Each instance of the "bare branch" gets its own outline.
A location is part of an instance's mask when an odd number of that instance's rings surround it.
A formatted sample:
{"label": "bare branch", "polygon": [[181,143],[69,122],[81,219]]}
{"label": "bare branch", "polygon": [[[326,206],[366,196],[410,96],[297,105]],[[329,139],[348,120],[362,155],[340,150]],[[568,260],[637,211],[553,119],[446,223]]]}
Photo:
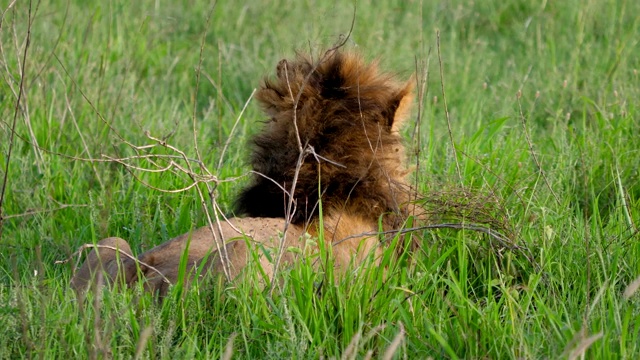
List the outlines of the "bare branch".
{"label": "bare branch", "polygon": [[[4,172],[3,180],[0,192],[0,239],[2,238],[3,226],[4,221],[3,214],[3,207],[8,179],[9,167],[11,162],[11,158],[14,142],[14,137],[17,121],[18,113],[20,108],[20,104],[23,97],[26,72],[26,65],[27,55],[30,43],[31,36],[32,16],[32,4],[30,0],[29,4],[28,19],[26,42],[24,49],[22,61],[21,75],[17,100],[14,109],[14,114],[11,127],[10,136]],[[3,12],[2,18],[4,18],[4,14]],[[14,4],[13,2],[10,7]]]}
{"label": "bare branch", "polygon": [[443,66],[441,54],[440,43],[440,30],[436,31],[437,39],[437,49],[440,68],[441,86],[442,91],[444,108],[448,127],[448,131],[450,140],[452,147],[457,172],[461,186],[464,186],[463,182],[460,166],[457,155],[457,149],[453,137],[451,123],[446,97],[444,82]]}
{"label": "bare branch", "polygon": [[119,140],[133,148],[135,148],[132,144],[125,140],[123,136],[121,136],[111,123],[107,121],[103,115],[99,112],[97,108],[84,92],[71,75],[62,62],[54,52],[53,55],[66,74],[72,82],[74,86],[80,93],[83,98],[102,122],[109,127],[110,131],[114,133]]}
{"label": "bare branch", "polygon": [[[197,106],[197,96],[199,89],[200,78],[203,58],[204,46],[206,42],[206,35],[208,31],[213,13],[217,4],[217,0],[212,6],[207,18],[205,29],[202,36],[199,58],[199,62],[196,71],[196,86],[193,104],[193,138],[196,155],[200,163],[200,170],[210,175],[209,171],[204,165],[198,147],[196,122]],[[220,255],[223,271],[227,280],[230,281],[231,279],[229,264],[229,259],[226,247],[214,229],[214,224],[203,193],[199,186],[195,186],[205,213],[217,250]],[[214,217],[217,221],[218,215],[215,204],[214,188],[211,187],[209,183],[206,183],[209,199],[213,205]],[[218,230],[221,234],[221,228],[218,222]],[[193,172],[189,164],[189,172]]]}
{"label": "bare branch", "polygon": [[4,216],[3,219],[5,220],[13,218],[26,217],[28,216],[40,214],[53,212],[64,209],[72,207],[87,207],[90,205],[86,204],[62,204],[61,206],[54,208],[48,209],[34,210],[30,210],[23,213]]}
{"label": "bare branch", "polygon": [[519,109],[520,116],[523,127],[525,138],[529,147],[529,151],[531,156],[535,163],[538,169],[540,174],[545,182],[546,185],[550,191],[558,205],[562,204],[559,199],[559,198],[553,189],[543,169],[541,164],[538,159],[534,149],[533,144],[528,131],[526,119],[523,112],[520,98],[522,93],[519,89],[517,96],[517,101]]}
{"label": "bare branch", "polygon": [[[294,196],[300,170],[306,156],[310,152],[305,149],[308,144],[302,145],[297,125],[297,108],[305,86],[317,68],[332,55],[335,51],[344,46],[350,37],[354,28],[355,24],[357,6],[357,2],[354,2],[354,10],[350,29],[346,36],[336,45],[326,51],[320,59],[305,77],[301,84],[299,91],[294,98],[291,89],[288,76],[287,64],[285,61],[285,74],[287,82],[289,86],[289,94],[293,101],[293,121],[296,132],[300,154],[297,161],[293,179],[289,192],[289,200],[285,209],[285,223],[279,246],[278,253],[274,267],[273,278],[276,279],[284,252],[284,248],[286,241],[286,237],[295,209]],[[269,293],[272,294],[278,281],[272,281]]]}
{"label": "bare branch", "polygon": [[[73,111],[70,104],[67,92],[65,92],[65,102],[71,118],[75,128],[82,143],[87,156],[92,160],[91,154],[77,122]],[[95,178],[100,185],[101,189],[105,188],[104,184],[93,162],[91,162],[91,167],[94,172]]]}
{"label": "bare branch", "polygon": [[217,169],[217,172],[220,172],[224,158],[225,153],[230,143],[236,128],[246,109],[248,105],[252,99],[256,91],[255,87],[247,100],[244,105],[240,113],[237,117],[232,128],[230,133],[228,134],[226,142],[220,155],[219,161]]}

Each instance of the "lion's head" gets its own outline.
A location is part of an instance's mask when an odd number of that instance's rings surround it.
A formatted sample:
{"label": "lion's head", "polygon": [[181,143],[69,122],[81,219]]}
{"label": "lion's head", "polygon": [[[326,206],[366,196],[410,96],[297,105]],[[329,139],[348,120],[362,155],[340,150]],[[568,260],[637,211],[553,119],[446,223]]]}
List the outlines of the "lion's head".
{"label": "lion's head", "polygon": [[284,190],[289,192],[295,179],[293,224],[301,224],[316,218],[321,198],[324,214],[340,211],[354,213],[373,220],[385,213],[403,213],[402,204],[408,200],[404,177],[407,173],[402,142],[398,130],[409,114],[413,87],[411,82],[400,83],[389,74],[380,72],[376,62],[367,64],[359,54],[331,50],[317,60],[300,54],[293,60],[283,60],[278,63],[275,79],[265,79],[256,96],[269,118],[261,131],[254,139],[254,151],[251,157],[252,168],[258,173],[250,186],[243,190],[236,203],[237,214],[255,217],[285,217],[288,198]]}

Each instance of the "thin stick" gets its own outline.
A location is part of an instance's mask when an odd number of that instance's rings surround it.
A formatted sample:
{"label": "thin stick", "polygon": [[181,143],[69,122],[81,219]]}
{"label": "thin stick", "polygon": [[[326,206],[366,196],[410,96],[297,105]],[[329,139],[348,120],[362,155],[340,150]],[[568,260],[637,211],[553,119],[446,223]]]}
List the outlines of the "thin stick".
{"label": "thin stick", "polygon": [[[300,153],[297,161],[292,184],[289,193],[289,200],[285,212],[285,223],[278,251],[273,273],[273,279],[276,279],[284,251],[286,241],[286,237],[289,226],[295,210],[294,197],[298,176],[306,155],[310,153],[307,149],[302,147],[297,125],[297,107],[303,92],[305,86],[318,66],[322,63],[332,54],[338,49],[344,46],[352,34],[355,24],[357,5],[355,0],[351,26],[348,33],[337,45],[326,51],[322,57],[317,63],[315,67],[309,72],[303,81],[293,103],[293,119]],[[272,281],[269,293],[271,296],[278,281]],[[289,85],[290,95],[293,100],[293,94]],[[285,68],[287,80],[288,84],[288,70]]]}
{"label": "thin stick", "polygon": [[203,57],[204,48],[206,40],[206,36],[208,32],[213,12],[218,2],[216,1],[209,12],[206,23],[204,33],[203,31],[202,37],[199,56],[199,61],[196,70],[196,78],[195,91],[193,101],[192,118],[193,134],[193,138],[195,151],[197,155],[198,160],[202,161],[200,153],[198,148],[197,133],[197,96],[199,91],[199,87]]}
{"label": "thin stick", "polygon": [[[81,131],[73,111],[70,104],[67,92],[65,92],[65,99],[66,105],[73,123],[76,130],[81,141],[85,151],[90,160],[92,157],[87,144]],[[101,189],[104,190],[105,186],[100,176],[94,163],[90,161],[90,165],[94,173],[95,178],[100,185]]]}
{"label": "thin stick", "polygon": [[554,191],[540,163],[534,150],[533,144],[528,131],[526,119],[523,112],[521,103],[521,99],[522,92],[519,90],[517,94],[517,101],[519,109],[519,112],[524,132],[525,138],[529,147],[529,151],[531,156],[535,163],[538,169],[540,174],[545,182],[546,185],[550,191],[558,205],[562,204]]}
{"label": "thin stick", "polygon": [[109,127],[110,131],[114,133],[122,142],[135,149],[135,147],[127,141],[118,132],[108,120],[104,117],[93,103],[84,92],[82,89],[71,75],[62,62],[54,52],[53,57],[55,58],[66,74],[72,82],[74,86],[94,112],[103,123]]}
{"label": "thin stick", "polygon": [[[417,200],[419,188],[418,187],[420,183],[420,158],[422,142],[421,141],[421,126],[423,115],[423,105],[424,99],[428,93],[429,89],[428,84],[431,49],[430,47],[427,57],[426,66],[423,62],[419,62],[417,57],[415,58],[416,76],[416,86],[418,90],[417,98],[418,106],[416,119],[412,137],[412,141],[415,147],[415,161],[416,165],[415,174],[415,196],[414,200]],[[413,212],[411,215],[415,215]]]}
{"label": "thin stick", "polygon": [[441,56],[440,39],[440,31],[438,30],[436,31],[437,37],[437,48],[441,80],[441,88],[443,97],[443,101],[447,123],[449,136],[453,151],[457,172],[461,186],[464,186],[460,167],[457,155],[457,151],[453,137],[451,124],[446,97],[444,82],[443,65]]}
{"label": "thin stick", "polygon": [[[159,154],[140,154],[132,156],[116,158],[109,155],[102,154],[103,159],[77,157],[61,153],[36,145],[42,152],[63,158],[75,161],[82,161],[95,163],[112,162],[117,162],[123,165],[133,167],[125,161],[147,159],[163,171],[166,169],[156,164],[152,159],[181,159],[202,166],[202,162],[196,159],[188,158],[179,155]],[[126,142],[124,143],[129,146],[137,152],[140,150],[146,150],[163,144],[157,143],[139,146]],[[15,131],[11,131],[15,136],[22,141],[30,145],[33,145],[29,140]],[[239,177],[223,179],[217,179],[218,182],[232,182],[241,177],[240,175]],[[152,169],[137,168],[137,169],[148,172],[157,172]],[[0,122],[7,126],[11,125],[0,119]],[[169,145],[166,145],[172,149],[174,148]],[[162,140],[157,141],[163,141],[165,145],[166,141]]]}
{"label": "thin stick", "polygon": [[4,220],[15,218],[24,217],[33,215],[53,212],[64,209],[72,207],[87,207],[90,205],[84,204],[63,204],[60,206],[55,208],[38,210],[31,210],[23,213],[4,216]]}
{"label": "thin stick", "polygon": [[[227,281],[231,281],[231,275],[229,265],[229,259],[226,246],[222,243],[222,239],[218,235],[222,231],[221,226],[218,221],[218,213],[215,204],[214,188],[210,187],[210,183],[205,183],[208,192],[209,198],[213,205],[214,216],[218,227],[218,233],[214,228],[214,223],[206,203],[205,197],[199,186],[195,186],[201,201],[201,203],[207,219],[209,228],[214,239],[218,253],[220,257],[224,274]],[[205,29],[202,36],[198,65],[196,71],[196,84],[195,93],[193,101],[193,112],[192,116],[194,149],[196,153],[197,158],[200,162],[200,170],[210,175],[209,171],[205,166],[198,148],[196,119],[197,109],[197,96],[199,87],[204,48],[206,42],[206,38],[210,25],[212,16],[217,4],[217,0],[212,6],[207,18]],[[189,171],[191,169],[189,164]]]}
{"label": "thin stick", "polygon": [[[583,213],[584,219],[583,226],[584,230],[585,262],[584,267],[585,265],[585,307],[583,317],[583,329],[588,329],[588,317],[590,312],[591,298],[591,235],[590,228],[591,220],[587,218],[587,215]],[[590,181],[585,171],[582,175],[582,181],[585,197],[588,192]],[[585,163],[584,152],[580,150],[580,164],[584,170],[586,168]]]}
{"label": "thin stick", "polygon": [[26,42],[23,54],[21,73],[18,96],[14,109],[14,114],[11,127],[9,143],[1,191],[0,192],[0,240],[2,237],[4,219],[2,213],[6,190],[6,186],[8,182],[8,174],[11,161],[12,151],[14,143],[16,124],[21,101],[23,96],[24,88],[24,84],[26,73],[26,60],[31,38],[31,29],[32,21],[31,17],[32,13],[32,3],[30,0],[29,4],[27,33]]}
{"label": "thin stick", "polygon": [[[208,226],[214,239],[216,249],[221,256],[221,260],[224,274],[227,280],[231,282],[231,279],[227,249],[218,235],[221,231],[221,227],[218,222],[218,233],[214,228],[214,224],[205,197],[201,188],[194,185],[199,197],[208,222]],[[159,144],[172,150],[180,154],[187,164],[187,168],[186,173],[196,185],[200,182],[198,178],[199,177],[193,170],[190,163],[186,160],[187,158],[186,154],[182,151],[163,140],[155,138],[148,133],[145,135],[150,139],[154,140]],[[205,166],[201,165],[200,168],[213,179],[209,182],[204,182],[207,187],[212,202],[216,202],[213,196],[213,189],[209,184],[213,182],[217,184],[216,178],[211,174]],[[214,215],[217,220],[217,213],[214,205]],[[202,164],[201,159],[200,162]]]}
{"label": "thin stick", "polygon": [[237,117],[231,130],[228,136],[222,151],[220,155],[217,171],[219,173],[223,163],[224,155],[232,139],[237,126],[245,111],[253,97],[256,91],[255,87],[247,100],[244,105],[241,111]]}
{"label": "thin stick", "polygon": [[434,224],[407,228],[390,230],[384,231],[364,232],[360,234],[351,235],[333,243],[334,246],[338,245],[343,242],[353,238],[357,238],[393,234],[405,234],[423,230],[427,230],[442,229],[446,228],[460,230],[469,230],[485,234],[489,236],[496,241],[502,246],[512,251],[519,251],[534,267],[538,268],[535,263],[531,254],[530,250],[526,247],[518,245],[499,232],[482,224],[470,223],[441,223],[439,224]]}
{"label": "thin stick", "polygon": [[[217,97],[217,104],[218,115],[217,113],[218,119],[218,144],[222,143],[222,105],[221,107],[223,97],[222,88],[222,50],[221,52],[222,44],[222,40],[218,39],[218,66],[217,70],[218,80],[216,85]],[[215,84],[210,78],[209,81]],[[206,72],[204,76],[207,76]]]}
{"label": "thin stick", "polygon": [[[21,108],[25,125],[32,143],[37,144],[38,142],[32,127],[29,108],[28,95],[28,91],[23,89],[22,88],[23,95],[23,99]],[[34,19],[37,14],[40,2],[36,3],[35,9],[32,14],[31,6],[31,2],[30,0],[29,9],[29,15],[28,22],[29,26],[27,38],[25,42],[25,47],[30,46],[30,29]],[[37,146],[32,146],[36,160],[35,164],[40,172],[42,172],[42,165],[44,160]],[[13,31],[14,45],[17,52],[19,48],[19,44],[15,26],[15,18],[14,16]],[[26,67],[26,57],[22,64],[18,58],[17,67],[19,72],[23,75],[22,67]],[[23,86],[22,77],[21,75],[21,86]]]}

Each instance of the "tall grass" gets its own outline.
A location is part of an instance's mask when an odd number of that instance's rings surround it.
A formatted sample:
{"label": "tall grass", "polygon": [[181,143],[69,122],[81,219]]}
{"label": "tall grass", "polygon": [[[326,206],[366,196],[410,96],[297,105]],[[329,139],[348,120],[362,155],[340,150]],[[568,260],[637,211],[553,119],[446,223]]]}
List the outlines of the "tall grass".
{"label": "tall grass", "polygon": [[[267,2],[219,2],[42,1],[3,2],[0,29],[0,176],[8,175],[1,205],[0,272],[0,357],[183,358],[245,357],[250,358],[388,357],[399,358],[575,358],[638,358],[638,294],[622,295],[640,273],[640,101],[640,2],[624,0],[570,0],[562,2],[478,1],[299,2],[287,0]],[[207,222],[197,191],[164,192],[188,186],[192,181],[182,172],[144,173],[109,160],[139,154],[178,155],[151,138],[163,139],[195,160],[194,128],[202,163],[217,176],[214,195],[224,211],[229,211],[233,196],[247,180],[247,138],[258,130],[262,116],[254,104],[241,111],[263,75],[272,72],[278,60],[300,50],[318,53],[350,30],[353,19],[355,26],[347,44],[408,79],[413,73],[421,90],[414,118],[421,122],[408,124],[405,134],[418,185],[432,211],[445,211],[445,201],[486,203],[489,214],[502,220],[520,250],[494,246],[490,237],[467,230],[431,230],[418,233],[424,247],[418,252],[385,253],[381,267],[362,265],[335,280],[326,252],[284,271],[277,290],[270,296],[252,274],[230,284],[216,278],[184,292],[178,285],[161,305],[139,289],[91,294],[79,302],[68,287],[77,247],[110,236],[124,237],[138,253]],[[218,170],[218,163],[236,118],[241,119]],[[157,146],[136,151],[128,144]],[[328,265],[316,271],[312,265],[316,260]],[[135,166],[150,167],[148,160],[138,160]],[[444,109],[442,88],[446,95],[448,115]]]}

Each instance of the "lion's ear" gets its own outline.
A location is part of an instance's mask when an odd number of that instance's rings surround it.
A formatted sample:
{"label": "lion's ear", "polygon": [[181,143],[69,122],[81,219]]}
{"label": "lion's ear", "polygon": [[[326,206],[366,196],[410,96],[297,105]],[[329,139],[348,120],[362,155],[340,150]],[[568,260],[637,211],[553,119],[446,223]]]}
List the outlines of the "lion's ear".
{"label": "lion's ear", "polygon": [[393,98],[390,105],[390,109],[395,109],[391,126],[391,131],[399,131],[406,119],[409,118],[414,98],[413,92],[414,86],[414,81],[412,77],[404,86]]}

